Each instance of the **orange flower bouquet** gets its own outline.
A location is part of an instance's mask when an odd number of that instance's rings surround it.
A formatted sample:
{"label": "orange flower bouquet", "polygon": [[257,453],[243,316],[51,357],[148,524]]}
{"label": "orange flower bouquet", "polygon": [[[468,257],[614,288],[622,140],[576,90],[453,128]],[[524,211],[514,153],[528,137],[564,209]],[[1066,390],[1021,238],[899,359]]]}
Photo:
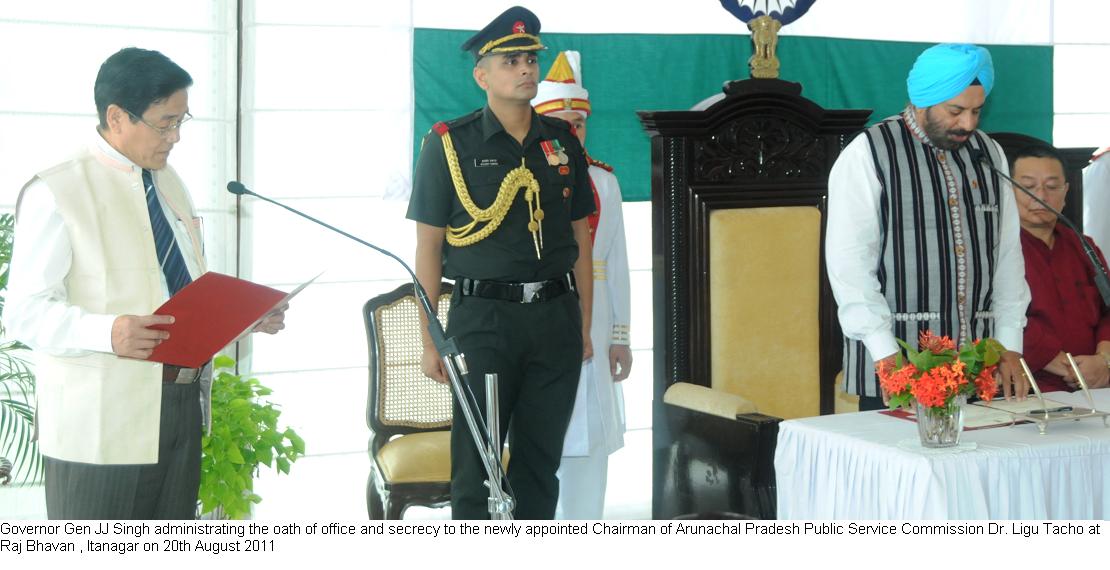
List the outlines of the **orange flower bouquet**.
{"label": "orange flower bouquet", "polygon": [[957,351],[954,341],[945,336],[936,336],[930,330],[920,333],[918,351],[899,339],[899,344],[906,350],[906,358],[899,352],[893,365],[888,362],[882,362],[877,370],[881,387],[890,397],[889,403],[891,410],[916,404],[918,427],[922,442],[926,447],[947,447],[957,445],[962,427],[962,406],[971,394],[988,401],[996,395],[997,388],[993,375],[1004,349],[996,339],[981,339],[966,344]]}

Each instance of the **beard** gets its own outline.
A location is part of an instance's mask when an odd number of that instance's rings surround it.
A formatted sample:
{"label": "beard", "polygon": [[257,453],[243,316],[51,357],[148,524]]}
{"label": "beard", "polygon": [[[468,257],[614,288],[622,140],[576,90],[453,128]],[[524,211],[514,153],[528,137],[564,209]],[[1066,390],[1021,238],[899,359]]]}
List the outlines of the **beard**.
{"label": "beard", "polygon": [[958,141],[951,138],[956,136],[967,137],[973,132],[961,129],[947,129],[942,125],[940,121],[934,119],[932,115],[932,107],[926,109],[925,116],[924,130],[927,136],[934,146],[946,150],[956,150],[967,141]]}

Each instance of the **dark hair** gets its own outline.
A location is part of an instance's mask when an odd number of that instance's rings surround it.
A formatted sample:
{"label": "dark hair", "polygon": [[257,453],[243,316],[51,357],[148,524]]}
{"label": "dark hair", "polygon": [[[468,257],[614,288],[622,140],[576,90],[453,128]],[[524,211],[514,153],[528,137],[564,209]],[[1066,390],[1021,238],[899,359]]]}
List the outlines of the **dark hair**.
{"label": "dark hair", "polygon": [[1066,162],[1059,150],[1052,146],[1044,144],[1037,144],[1020,149],[1010,157],[1009,166],[1012,173],[1017,161],[1022,158],[1048,158],[1055,159],[1060,165],[1062,170],[1066,176],[1067,171]]}
{"label": "dark hair", "polygon": [[160,52],[131,47],[120,50],[108,58],[99,69],[94,87],[94,98],[101,128],[108,128],[106,115],[109,105],[114,104],[131,113],[142,116],[150,106],[169,97],[177,91],[190,87],[193,81],[190,75],[182,68]]}

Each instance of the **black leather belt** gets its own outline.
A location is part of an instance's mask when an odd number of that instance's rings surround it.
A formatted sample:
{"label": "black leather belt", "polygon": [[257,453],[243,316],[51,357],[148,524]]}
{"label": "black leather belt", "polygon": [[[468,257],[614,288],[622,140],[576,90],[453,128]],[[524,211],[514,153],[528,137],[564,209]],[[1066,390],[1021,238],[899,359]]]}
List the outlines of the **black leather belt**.
{"label": "black leather belt", "polygon": [[572,273],[568,273],[560,278],[530,283],[511,283],[463,278],[457,281],[455,291],[464,296],[472,296],[521,303],[531,303],[548,301],[569,292],[576,290],[576,283]]}
{"label": "black leather belt", "polygon": [[178,383],[178,379],[182,370],[191,370],[195,373],[191,381],[181,383],[191,383],[196,381],[199,376],[200,370],[194,369],[188,369],[180,366],[165,364],[163,367],[163,375],[162,380],[164,384]]}

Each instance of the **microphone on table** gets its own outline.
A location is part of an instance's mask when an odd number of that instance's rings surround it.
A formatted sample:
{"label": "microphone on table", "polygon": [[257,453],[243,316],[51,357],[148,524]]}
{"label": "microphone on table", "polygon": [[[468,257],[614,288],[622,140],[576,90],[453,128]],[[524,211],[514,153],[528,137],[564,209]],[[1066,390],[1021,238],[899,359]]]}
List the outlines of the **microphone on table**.
{"label": "microphone on table", "polygon": [[974,148],[968,148],[971,159],[980,163],[1008,181],[1015,187],[1052,213],[1076,234],[1085,254],[1094,269],[1094,281],[1105,306],[1110,306],[1110,278],[1107,273],[1107,269],[1103,265],[1086,238],[1073,222],[1065,215],[1045,202],[1031,191],[1003,171],[992,164],[986,154],[982,150]]}

